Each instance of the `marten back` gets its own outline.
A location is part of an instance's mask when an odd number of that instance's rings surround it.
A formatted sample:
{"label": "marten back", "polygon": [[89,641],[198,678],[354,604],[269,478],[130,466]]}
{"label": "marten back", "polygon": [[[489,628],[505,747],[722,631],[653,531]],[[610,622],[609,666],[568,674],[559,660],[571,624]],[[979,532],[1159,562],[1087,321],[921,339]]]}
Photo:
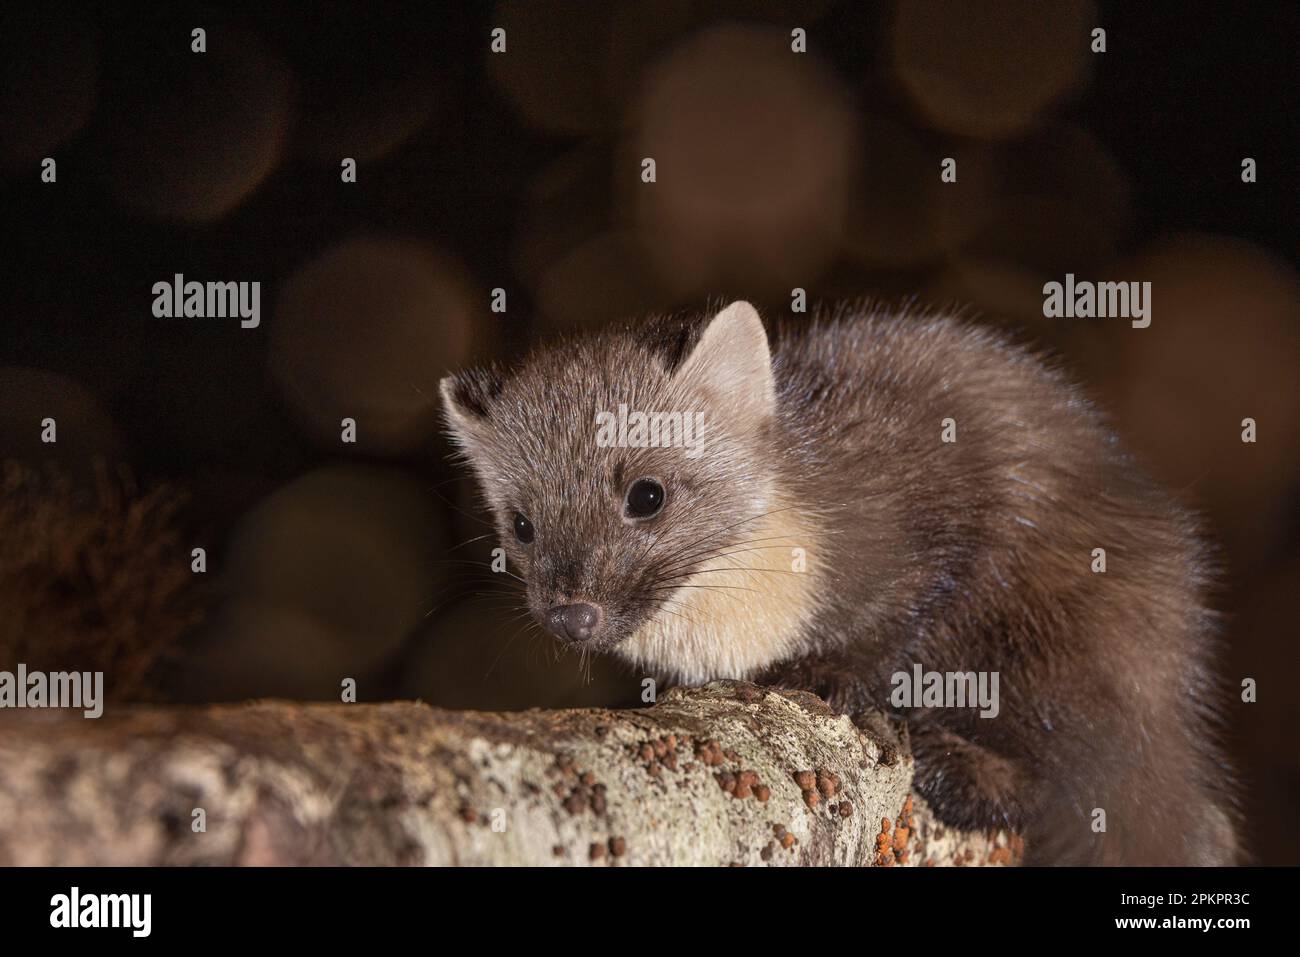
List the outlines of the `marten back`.
{"label": "marten back", "polygon": [[[1000,713],[990,720],[963,709],[923,709],[908,715],[920,771],[917,786],[956,823],[967,826],[1035,822],[1030,859],[1063,862],[1220,863],[1236,857],[1235,838],[1226,813],[1227,771],[1216,750],[1214,704],[1224,692],[1211,677],[1216,618],[1206,603],[1213,569],[1193,518],[1141,472],[1079,389],[1035,356],[984,330],[947,319],[852,315],[779,335],[773,357],[783,417],[805,459],[804,487],[837,533],[826,537],[828,573],[811,628],[823,637],[819,651],[770,671],[767,678],[814,688],[847,710],[875,708],[889,698],[892,676],[921,664],[927,672],[999,672]],[[957,775],[948,768],[954,749],[973,765]],[[1093,833],[1094,808],[1105,812],[1106,833]],[[1105,571],[1095,571],[1094,549],[1104,549]]]}

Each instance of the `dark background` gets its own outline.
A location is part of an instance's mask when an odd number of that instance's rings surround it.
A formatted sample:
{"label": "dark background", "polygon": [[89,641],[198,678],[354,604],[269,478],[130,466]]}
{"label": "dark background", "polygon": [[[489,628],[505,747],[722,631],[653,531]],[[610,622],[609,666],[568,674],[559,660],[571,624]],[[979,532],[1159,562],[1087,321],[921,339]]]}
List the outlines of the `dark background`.
{"label": "dark background", "polygon": [[[728,297],[750,297],[768,316],[788,313],[794,286],[816,303],[863,296],[951,305],[1049,349],[1084,382],[1149,469],[1201,510],[1223,556],[1224,674],[1260,681],[1259,703],[1228,705],[1233,757],[1242,770],[1252,847],[1261,862],[1300,864],[1300,778],[1294,597],[1300,589],[1300,289],[1296,275],[1296,61],[1300,8],[1292,3],[609,3],[168,5],[164,15],[106,3],[6,4],[0,20],[0,168],[6,239],[0,321],[0,457],[64,477],[74,490],[103,484],[103,462],[130,490],[164,486],[186,496],[161,559],[185,569],[191,546],[208,548],[201,627],[179,629],[136,696],[201,702],[259,695],[336,698],[341,675],[357,678],[363,700],[416,696],[442,706],[496,708],[635,702],[641,678],[597,661],[589,675],[516,618],[512,594],[480,572],[485,530],[473,514],[473,492],[438,433],[436,382],[449,368],[516,351],[556,331]],[[1153,326],[1137,331],[1121,320],[1044,320],[1041,285],[1069,271],[1081,279],[1153,282]],[[155,319],[151,287],[178,272],[198,281],[261,281],[261,327],[244,331],[235,319]],[[156,605],[165,575],[141,565],[118,609]],[[98,610],[93,618],[117,640],[146,617]],[[339,443],[341,417],[358,419],[358,443]],[[58,419],[58,445],[39,442],[43,417]],[[639,182],[641,157],[657,158],[658,183]],[[958,183],[939,183],[939,162],[958,158]],[[506,28],[508,53],[489,54],[489,32]],[[1244,416],[1259,421],[1257,444],[1239,441]],[[807,30],[807,55],[790,53],[792,28]],[[1107,30],[1107,53],[1089,52],[1092,27]],[[357,159],[357,183],[340,182],[341,158]],[[207,53],[190,52],[192,28],[207,30]],[[1242,158],[1257,160],[1258,183],[1241,182]],[[491,289],[506,290],[507,313],[489,311]],[[45,156],[57,160],[57,183],[39,180]],[[60,602],[79,603],[85,590],[62,586]]]}

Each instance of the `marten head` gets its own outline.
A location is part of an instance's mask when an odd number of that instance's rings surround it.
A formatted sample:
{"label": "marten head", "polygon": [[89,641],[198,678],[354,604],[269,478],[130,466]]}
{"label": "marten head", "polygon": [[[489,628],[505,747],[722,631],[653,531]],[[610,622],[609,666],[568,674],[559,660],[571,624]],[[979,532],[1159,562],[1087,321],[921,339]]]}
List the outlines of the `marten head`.
{"label": "marten head", "polygon": [[[526,581],[529,608],[540,624],[560,640],[596,650],[619,648],[631,659],[671,658],[659,664],[680,670],[680,642],[708,642],[710,628],[728,614],[717,593],[738,588],[734,602],[767,586],[760,575],[741,585],[726,570],[754,567],[763,550],[775,547],[768,518],[781,510],[771,448],[777,417],[776,389],[766,331],[753,306],[737,301],[710,318],[659,320],[638,329],[616,330],[543,348],[513,370],[477,369],[447,377],[440,383],[450,434],[475,472],[504,547]],[[695,592],[709,593],[713,603],[699,600]]]}

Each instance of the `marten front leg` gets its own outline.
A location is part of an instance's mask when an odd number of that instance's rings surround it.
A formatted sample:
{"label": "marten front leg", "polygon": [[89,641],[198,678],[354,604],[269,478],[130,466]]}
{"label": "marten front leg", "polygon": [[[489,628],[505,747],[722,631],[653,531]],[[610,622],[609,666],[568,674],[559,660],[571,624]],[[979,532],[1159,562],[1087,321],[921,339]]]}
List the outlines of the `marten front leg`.
{"label": "marten front leg", "polygon": [[1032,782],[1017,763],[933,722],[923,721],[908,724],[908,733],[916,767],[914,785],[942,821],[952,826],[966,829],[996,827],[1022,831],[1031,812],[1030,804],[1035,792]]}
{"label": "marten front leg", "polygon": [[[1023,769],[1013,761],[942,726],[929,717],[905,722],[916,769],[913,787],[925,798],[941,821],[953,827],[970,828],[1005,827],[1015,830],[1023,830],[1038,790]],[[758,680],[763,684],[810,690],[822,697],[836,712],[849,715],[857,726],[877,737],[885,747],[884,760],[902,744],[894,727],[898,722],[879,712],[880,701],[851,670],[836,662],[801,661],[797,666],[774,669]]]}

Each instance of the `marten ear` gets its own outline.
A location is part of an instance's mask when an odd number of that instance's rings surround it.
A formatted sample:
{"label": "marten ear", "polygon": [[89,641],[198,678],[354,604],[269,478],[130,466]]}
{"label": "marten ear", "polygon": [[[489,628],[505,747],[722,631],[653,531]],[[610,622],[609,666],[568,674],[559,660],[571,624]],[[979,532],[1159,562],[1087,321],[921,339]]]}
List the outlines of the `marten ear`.
{"label": "marten ear", "polygon": [[674,382],[710,393],[730,411],[757,419],[769,418],[775,411],[775,386],[766,331],[755,308],[747,301],[736,301],[726,307],[710,320],[693,349],[682,362],[673,378]]}
{"label": "marten ear", "polygon": [[492,405],[502,389],[503,379],[496,369],[471,369],[443,377],[439,386],[448,427],[463,445],[468,445],[471,438],[480,432],[489,420]]}

